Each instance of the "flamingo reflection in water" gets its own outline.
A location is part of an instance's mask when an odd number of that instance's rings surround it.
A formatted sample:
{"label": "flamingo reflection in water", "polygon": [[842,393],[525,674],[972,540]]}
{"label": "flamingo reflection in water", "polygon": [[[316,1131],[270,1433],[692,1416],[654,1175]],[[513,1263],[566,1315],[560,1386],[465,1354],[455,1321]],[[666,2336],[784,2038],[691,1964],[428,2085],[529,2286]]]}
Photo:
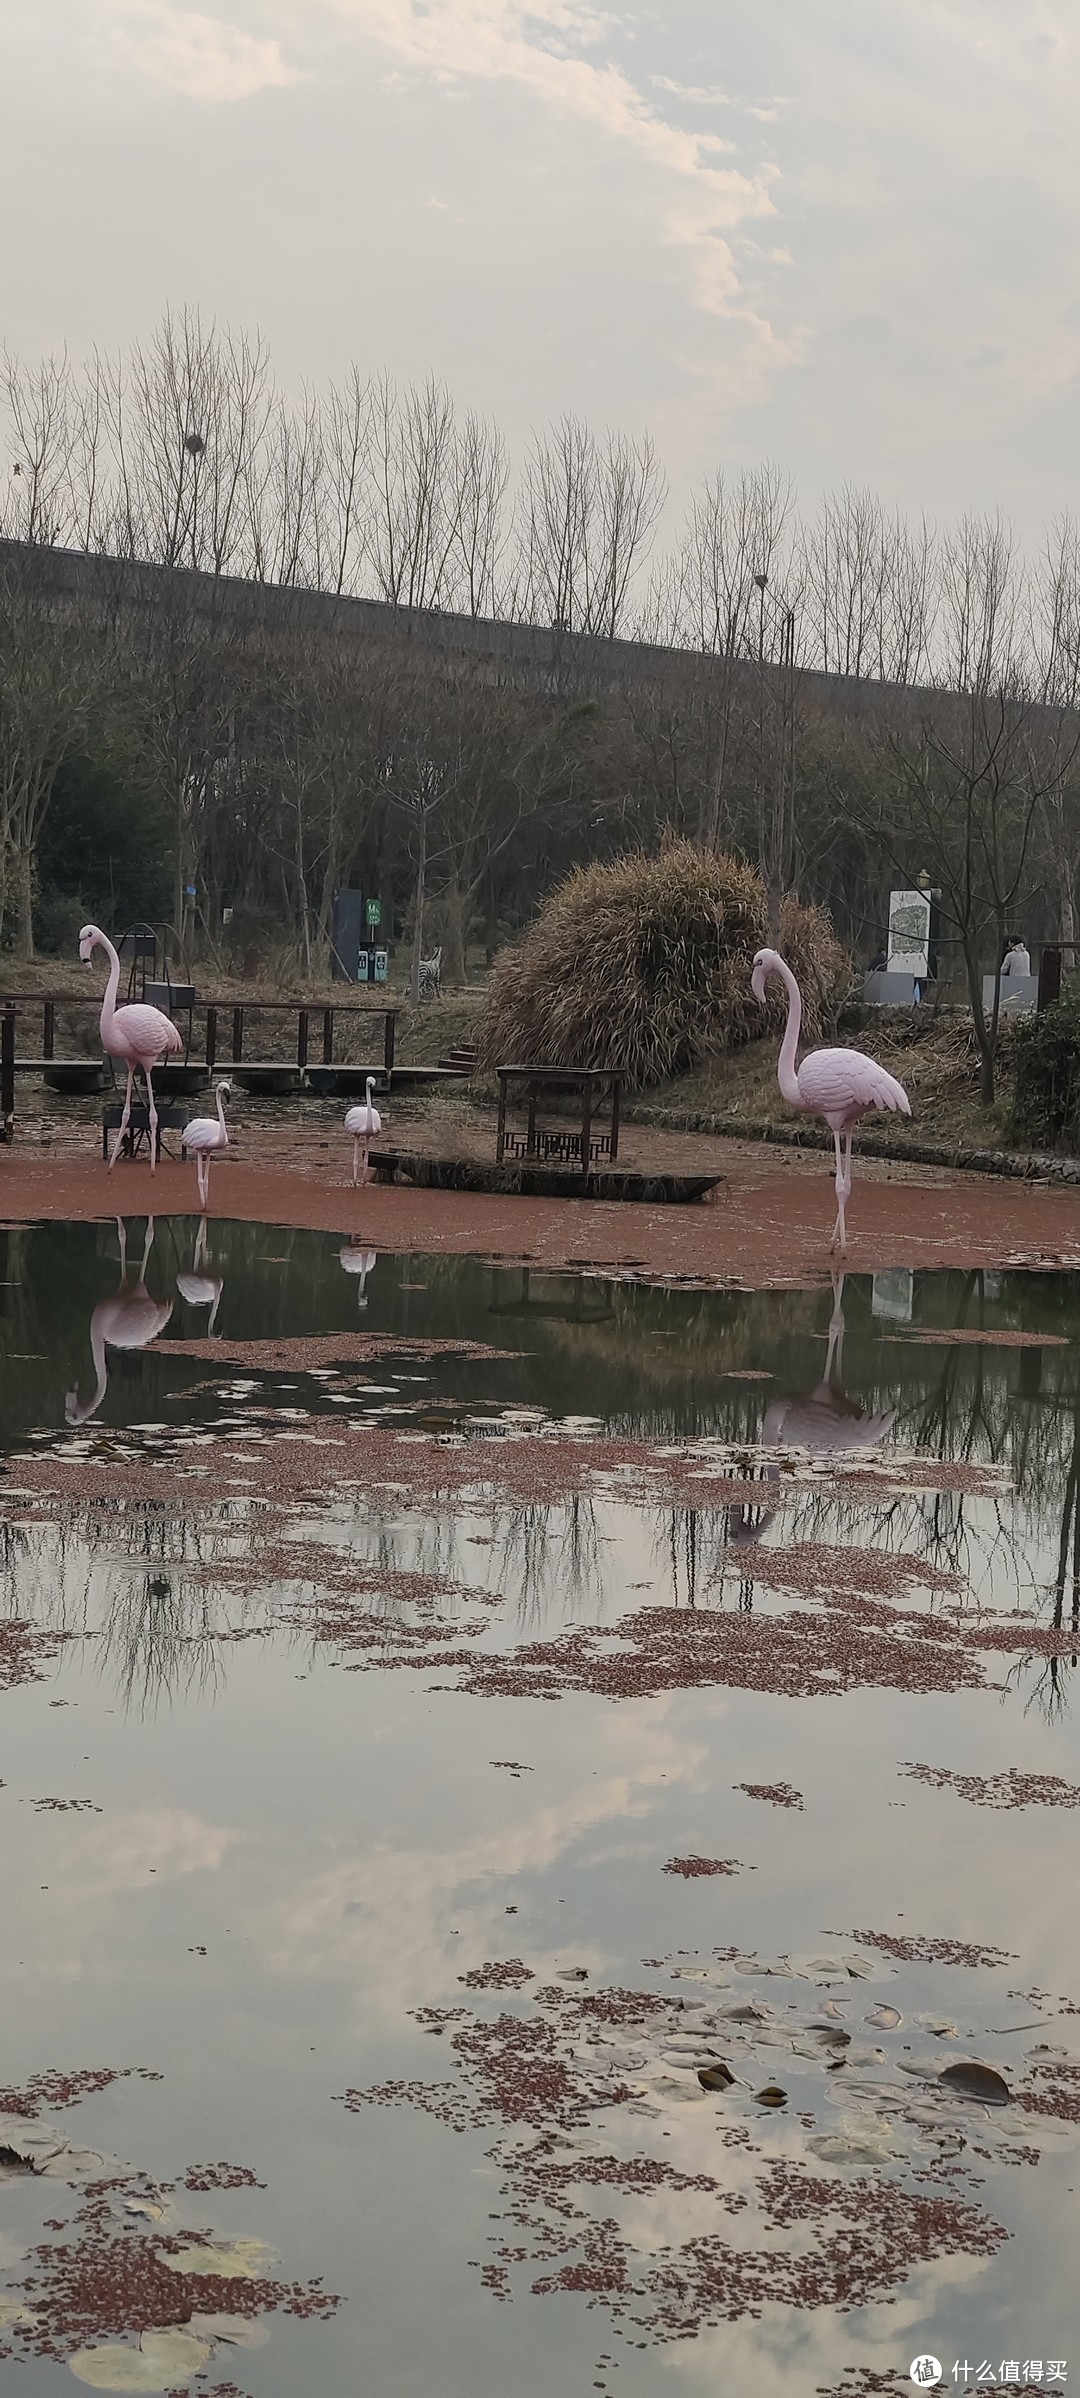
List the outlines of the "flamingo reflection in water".
{"label": "flamingo reflection in water", "polygon": [[128,1280],[126,1225],[117,1217],[121,1274],[118,1289],[94,1308],[90,1321],[90,1345],[97,1383],[91,1400],[80,1402],[77,1388],[68,1392],[65,1403],[65,1420],[72,1425],[81,1424],[97,1412],[106,1394],[108,1378],[107,1349],[141,1350],[159,1336],[173,1313],[173,1303],[153,1300],[146,1286],[146,1273],[154,1236],[154,1218],[147,1218],[145,1243],[137,1280],[132,1285]]}
{"label": "flamingo reflection in water", "polygon": [[339,1262],[343,1271],[358,1278],[357,1303],[359,1310],[367,1307],[366,1285],[367,1279],[377,1262],[377,1252],[354,1245],[346,1245],[339,1251]]}
{"label": "flamingo reflection in water", "polygon": [[[824,1378],[808,1392],[778,1397],[769,1404],[763,1417],[759,1441],[762,1449],[795,1448],[823,1455],[872,1447],[885,1438],[895,1422],[896,1408],[869,1412],[847,1394],[843,1386],[843,1348],[845,1325],[843,1307],[844,1273],[833,1277],[834,1306],[829,1326]],[[777,1510],[740,1507],[729,1510],[729,1541],[733,1546],[746,1545],[761,1539]],[[781,1467],[771,1458],[763,1467],[766,1481],[779,1482]]]}
{"label": "flamingo reflection in water", "polygon": [[205,1271],[211,1263],[208,1252],[208,1233],[207,1220],[204,1214],[200,1219],[190,1271],[177,1273],[176,1286],[181,1297],[188,1305],[196,1307],[208,1306],[211,1310],[207,1325],[207,1337],[213,1336],[223,1290],[223,1277]]}

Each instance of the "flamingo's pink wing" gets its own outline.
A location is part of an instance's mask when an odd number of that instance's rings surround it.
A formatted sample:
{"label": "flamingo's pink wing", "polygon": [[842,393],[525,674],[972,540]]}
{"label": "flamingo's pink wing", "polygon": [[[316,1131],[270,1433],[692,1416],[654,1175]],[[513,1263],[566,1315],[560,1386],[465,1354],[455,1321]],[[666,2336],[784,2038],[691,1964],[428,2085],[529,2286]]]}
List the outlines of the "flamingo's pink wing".
{"label": "flamingo's pink wing", "polygon": [[123,1006],[115,1011],[112,1021],[112,1033],[117,1045],[109,1053],[124,1058],[129,1056],[151,1062],[164,1054],[176,1053],[184,1049],[183,1037],[170,1019],[159,1010],[149,1005],[138,1003]]}
{"label": "flamingo's pink wing", "polygon": [[826,1116],[882,1108],[910,1115],[911,1109],[905,1089],[881,1064],[857,1050],[846,1048],[824,1048],[809,1053],[799,1066],[797,1078],[801,1097],[807,1107]]}

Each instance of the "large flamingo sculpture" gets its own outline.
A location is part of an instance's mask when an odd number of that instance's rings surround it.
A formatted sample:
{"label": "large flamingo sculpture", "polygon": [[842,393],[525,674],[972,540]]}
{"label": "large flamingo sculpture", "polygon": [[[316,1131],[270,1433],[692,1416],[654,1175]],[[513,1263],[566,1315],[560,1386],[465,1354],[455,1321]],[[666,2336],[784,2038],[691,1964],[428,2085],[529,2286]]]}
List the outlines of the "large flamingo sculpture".
{"label": "large flamingo sculpture", "polygon": [[778,1083],[785,1100],[795,1108],[822,1116],[834,1136],[838,1212],[830,1247],[847,1250],[845,1207],[851,1188],[851,1149],[854,1128],[863,1114],[876,1107],[911,1115],[910,1103],[904,1087],[875,1060],[852,1048],[824,1048],[810,1052],[796,1068],[796,1060],[802,1011],[801,995],[793,973],[778,953],[765,948],[755,955],[752,979],[753,994],[764,1004],[766,983],[773,974],[783,982],[788,994],[788,1017],[778,1062]]}
{"label": "large flamingo sculpture", "polygon": [[79,951],[81,960],[88,963],[95,948],[104,948],[111,965],[101,1011],[100,1026],[102,1045],[107,1055],[127,1065],[127,1086],[120,1126],[108,1165],[111,1172],[129,1126],[135,1070],[141,1068],[147,1092],[150,1135],[150,1163],[152,1173],[157,1163],[158,1121],[152,1086],[152,1068],[163,1056],[183,1050],[183,1037],[165,1013],[143,1002],[116,1007],[120,973],[120,960],[112,941],[98,928],[89,925],[80,932]]}
{"label": "large flamingo sculpture", "polygon": [[[892,1428],[897,1411],[893,1408],[876,1412],[865,1409],[844,1388],[843,1350],[845,1327],[843,1300],[845,1275],[841,1272],[833,1277],[834,1307],[828,1330],[828,1343],[823,1377],[811,1391],[778,1396],[765,1409],[759,1438],[762,1449],[798,1448],[822,1455],[865,1448],[881,1442]],[[744,1507],[729,1511],[729,1538],[735,1547],[759,1540],[775,1516],[775,1508],[759,1513]],[[780,1483],[781,1465],[771,1459],[763,1468],[766,1481]]]}
{"label": "large flamingo sculpture", "polygon": [[217,1116],[189,1120],[181,1135],[181,1145],[184,1151],[194,1156],[197,1172],[198,1195],[201,1209],[205,1210],[208,1202],[209,1174],[212,1156],[222,1151],[228,1144],[228,1135],[223,1112],[224,1097],[231,1096],[231,1085],[226,1079],[216,1085]]}
{"label": "large flamingo sculpture", "polygon": [[90,1321],[90,1343],[96,1378],[95,1393],[87,1403],[80,1402],[77,1388],[66,1394],[65,1419],[70,1425],[81,1424],[98,1411],[106,1392],[108,1376],[106,1348],[141,1350],[158,1336],[173,1314],[172,1303],[153,1300],[146,1287],[146,1272],[154,1235],[154,1218],[148,1218],[144,1250],[136,1284],[128,1284],[126,1225],[118,1218],[121,1276],[118,1290],[95,1306]]}
{"label": "large flamingo sculpture", "polygon": [[353,1186],[358,1182],[358,1159],[362,1153],[364,1175],[366,1179],[369,1142],[382,1132],[382,1117],[371,1101],[376,1077],[368,1076],[366,1080],[366,1098],[364,1103],[348,1110],[344,1119],[344,1130],[353,1136]]}

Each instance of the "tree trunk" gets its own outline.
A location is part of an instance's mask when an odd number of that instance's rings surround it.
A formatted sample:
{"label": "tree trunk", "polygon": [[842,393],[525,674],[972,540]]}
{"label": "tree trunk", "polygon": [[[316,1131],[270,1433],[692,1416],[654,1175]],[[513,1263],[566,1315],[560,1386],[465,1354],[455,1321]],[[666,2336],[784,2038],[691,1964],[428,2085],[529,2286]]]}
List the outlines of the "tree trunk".
{"label": "tree trunk", "polygon": [[445,960],[445,978],[448,983],[457,986],[464,986],[467,979],[465,949],[465,937],[467,910],[466,896],[457,881],[447,885],[441,899],[446,949]]}
{"label": "tree trunk", "polygon": [[977,935],[966,931],[962,935],[962,941],[975,1039],[980,1058],[980,1103],[984,1108],[993,1105],[996,1096],[995,1073],[995,1057],[1000,993],[996,988],[991,1023],[987,1025],[983,1008],[981,966]]}
{"label": "tree trunk", "polygon": [[423,951],[424,917],[426,874],[426,810],[422,808],[418,811],[418,832],[419,836],[414,909],[414,929],[410,994],[413,1004],[418,1006],[420,997],[420,968]]}
{"label": "tree trunk", "polygon": [[34,855],[32,849],[23,843],[16,852],[15,869],[15,893],[16,915],[14,948],[16,957],[21,961],[31,961],[34,956],[33,923],[33,907]]}

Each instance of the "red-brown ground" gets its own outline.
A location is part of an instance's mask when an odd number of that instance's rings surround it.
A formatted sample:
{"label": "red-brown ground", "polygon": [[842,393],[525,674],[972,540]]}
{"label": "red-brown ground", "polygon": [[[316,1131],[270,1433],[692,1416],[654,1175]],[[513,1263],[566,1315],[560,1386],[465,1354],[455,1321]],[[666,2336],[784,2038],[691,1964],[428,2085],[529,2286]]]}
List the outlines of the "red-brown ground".
{"label": "red-brown ground", "polygon": [[[759,1145],[634,1129],[630,1162],[673,1171],[715,1171],[725,1178],[710,1203],[682,1207],[489,1196],[370,1185],[355,1192],[348,1183],[348,1145],[334,1126],[245,1119],[236,1151],[213,1165],[211,1215],[329,1230],[381,1250],[469,1254],[550,1268],[575,1267],[757,1287],[804,1286],[826,1278],[835,1205],[828,1163],[820,1154],[769,1150]],[[849,1214],[848,1269],[1080,1264],[1080,1192],[868,1160],[858,1165]],[[93,1126],[70,1124],[48,1142],[22,1134],[0,1157],[0,1215],[9,1222],[195,1211],[195,1178],[192,1166],[166,1159],[153,1178],[145,1161],[120,1164],[110,1176],[95,1151]]]}

